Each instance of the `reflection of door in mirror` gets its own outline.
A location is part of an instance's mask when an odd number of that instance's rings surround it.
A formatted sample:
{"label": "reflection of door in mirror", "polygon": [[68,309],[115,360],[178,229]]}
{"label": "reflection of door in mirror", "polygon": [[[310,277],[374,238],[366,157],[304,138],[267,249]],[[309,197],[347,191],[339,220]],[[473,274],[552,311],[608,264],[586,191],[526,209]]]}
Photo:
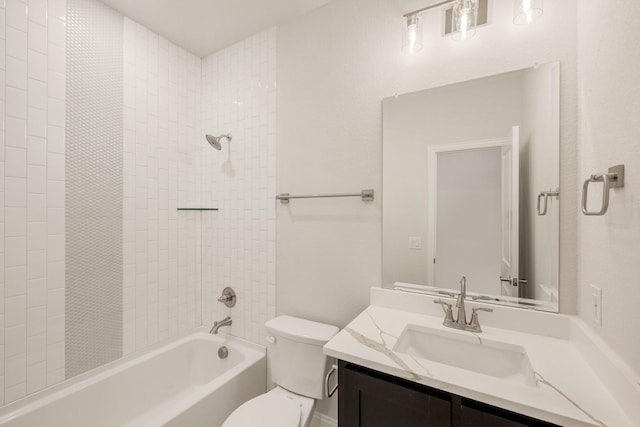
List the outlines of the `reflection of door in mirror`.
{"label": "reflection of door in mirror", "polygon": [[518,277],[518,152],[517,126],[513,132],[514,136],[510,138],[431,146],[428,151],[429,186],[428,191],[429,219],[429,230],[427,246],[427,259],[429,267],[429,285],[441,287],[458,279],[461,271],[466,275],[469,281],[475,284],[474,291],[484,294],[517,296],[517,280],[502,289],[500,277]]}
{"label": "reflection of door in mirror", "polygon": [[[557,311],[559,256],[559,196],[549,197],[545,215],[537,213],[537,197],[542,192],[557,192],[559,185],[559,63],[550,63],[511,72],[390,97],[383,100],[383,270],[383,285],[439,293],[439,288],[456,289],[461,275],[468,275],[467,288],[470,296],[483,297],[496,302]],[[487,161],[491,167],[478,157],[489,153],[477,150],[475,161],[465,157],[472,155],[464,144],[492,141],[502,142]],[[463,178],[476,188],[456,200],[445,200],[444,195],[452,196],[455,184],[462,184]],[[492,191],[478,188],[484,181],[495,184]],[[495,217],[490,220],[482,217],[492,211]],[[464,258],[473,260],[469,265],[460,262]],[[458,167],[454,157],[468,167]],[[519,136],[511,129],[519,124]],[[445,160],[454,164],[443,167]]]}
{"label": "reflection of door in mirror", "polygon": [[521,296],[519,290],[519,174],[519,155],[520,151],[519,142],[519,126],[513,127],[510,142],[502,146],[501,161],[501,189],[502,193],[501,224],[501,248],[500,295],[515,297]]}

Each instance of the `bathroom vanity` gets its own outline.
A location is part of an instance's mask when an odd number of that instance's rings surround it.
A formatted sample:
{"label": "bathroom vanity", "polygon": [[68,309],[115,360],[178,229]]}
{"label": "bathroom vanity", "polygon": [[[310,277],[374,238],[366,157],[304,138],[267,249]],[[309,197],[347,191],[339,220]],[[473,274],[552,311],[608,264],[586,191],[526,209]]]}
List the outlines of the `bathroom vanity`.
{"label": "bathroom vanity", "polygon": [[[324,347],[325,354],[339,359],[339,425],[343,427],[362,425],[367,427],[401,425],[470,426],[602,426],[619,427],[640,425],[640,415],[636,406],[640,396],[637,378],[633,378],[598,339],[591,335],[579,319],[569,316],[494,305],[492,313],[481,313],[482,333],[476,333],[444,327],[442,309],[433,301],[440,297],[412,294],[398,290],[371,288],[371,304]],[[482,307],[481,303],[467,301],[467,309]]]}
{"label": "bathroom vanity", "polygon": [[404,427],[420,426],[485,427],[552,426],[556,425],[497,408],[489,405],[407,380],[386,374],[344,361],[339,361],[339,426],[358,426],[377,427],[400,425]]}

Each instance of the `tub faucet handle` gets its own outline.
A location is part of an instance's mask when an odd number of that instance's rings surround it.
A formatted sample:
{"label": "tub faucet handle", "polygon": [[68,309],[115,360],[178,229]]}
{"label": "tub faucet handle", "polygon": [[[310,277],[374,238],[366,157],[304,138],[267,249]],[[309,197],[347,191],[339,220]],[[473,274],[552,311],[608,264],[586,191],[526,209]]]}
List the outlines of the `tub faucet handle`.
{"label": "tub faucet handle", "polygon": [[222,303],[226,306],[230,308],[234,307],[237,299],[236,294],[232,288],[230,287],[225,287],[222,294],[217,300],[217,301]]}

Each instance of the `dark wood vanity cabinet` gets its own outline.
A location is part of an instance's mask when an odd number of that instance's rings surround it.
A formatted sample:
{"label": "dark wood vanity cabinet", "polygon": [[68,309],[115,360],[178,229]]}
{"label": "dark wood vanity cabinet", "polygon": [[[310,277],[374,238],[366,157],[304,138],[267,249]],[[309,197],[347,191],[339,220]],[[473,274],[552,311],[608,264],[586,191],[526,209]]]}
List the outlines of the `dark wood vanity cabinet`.
{"label": "dark wood vanity cabinet", "polygon": [[510,427],[533,426],[538,427],[555,425],[504,410],[442,391],[343,361],[339,361],[338,427]]}

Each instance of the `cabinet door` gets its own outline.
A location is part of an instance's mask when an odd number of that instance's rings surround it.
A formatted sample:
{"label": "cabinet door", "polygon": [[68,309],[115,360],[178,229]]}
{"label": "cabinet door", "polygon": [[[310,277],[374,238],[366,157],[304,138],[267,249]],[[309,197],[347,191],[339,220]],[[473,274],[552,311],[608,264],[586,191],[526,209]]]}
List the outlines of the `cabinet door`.
{"label": "cabinet door", "polygon": [[460,426],[463,427],[550,427],[552,426],[559,427],[552,424],[503,410],[476,402],[463,400],[461,407],[460,417],[461,421]]}
{"label": "cabinet door", "polygon": [[341,362],[339,373],[339,427],[451,427],[451,404],[447,394],[434,390],[435,394],[426,394],[423,387],[416,387],[399,379],[381,374],[372,375],[363,368]]}

